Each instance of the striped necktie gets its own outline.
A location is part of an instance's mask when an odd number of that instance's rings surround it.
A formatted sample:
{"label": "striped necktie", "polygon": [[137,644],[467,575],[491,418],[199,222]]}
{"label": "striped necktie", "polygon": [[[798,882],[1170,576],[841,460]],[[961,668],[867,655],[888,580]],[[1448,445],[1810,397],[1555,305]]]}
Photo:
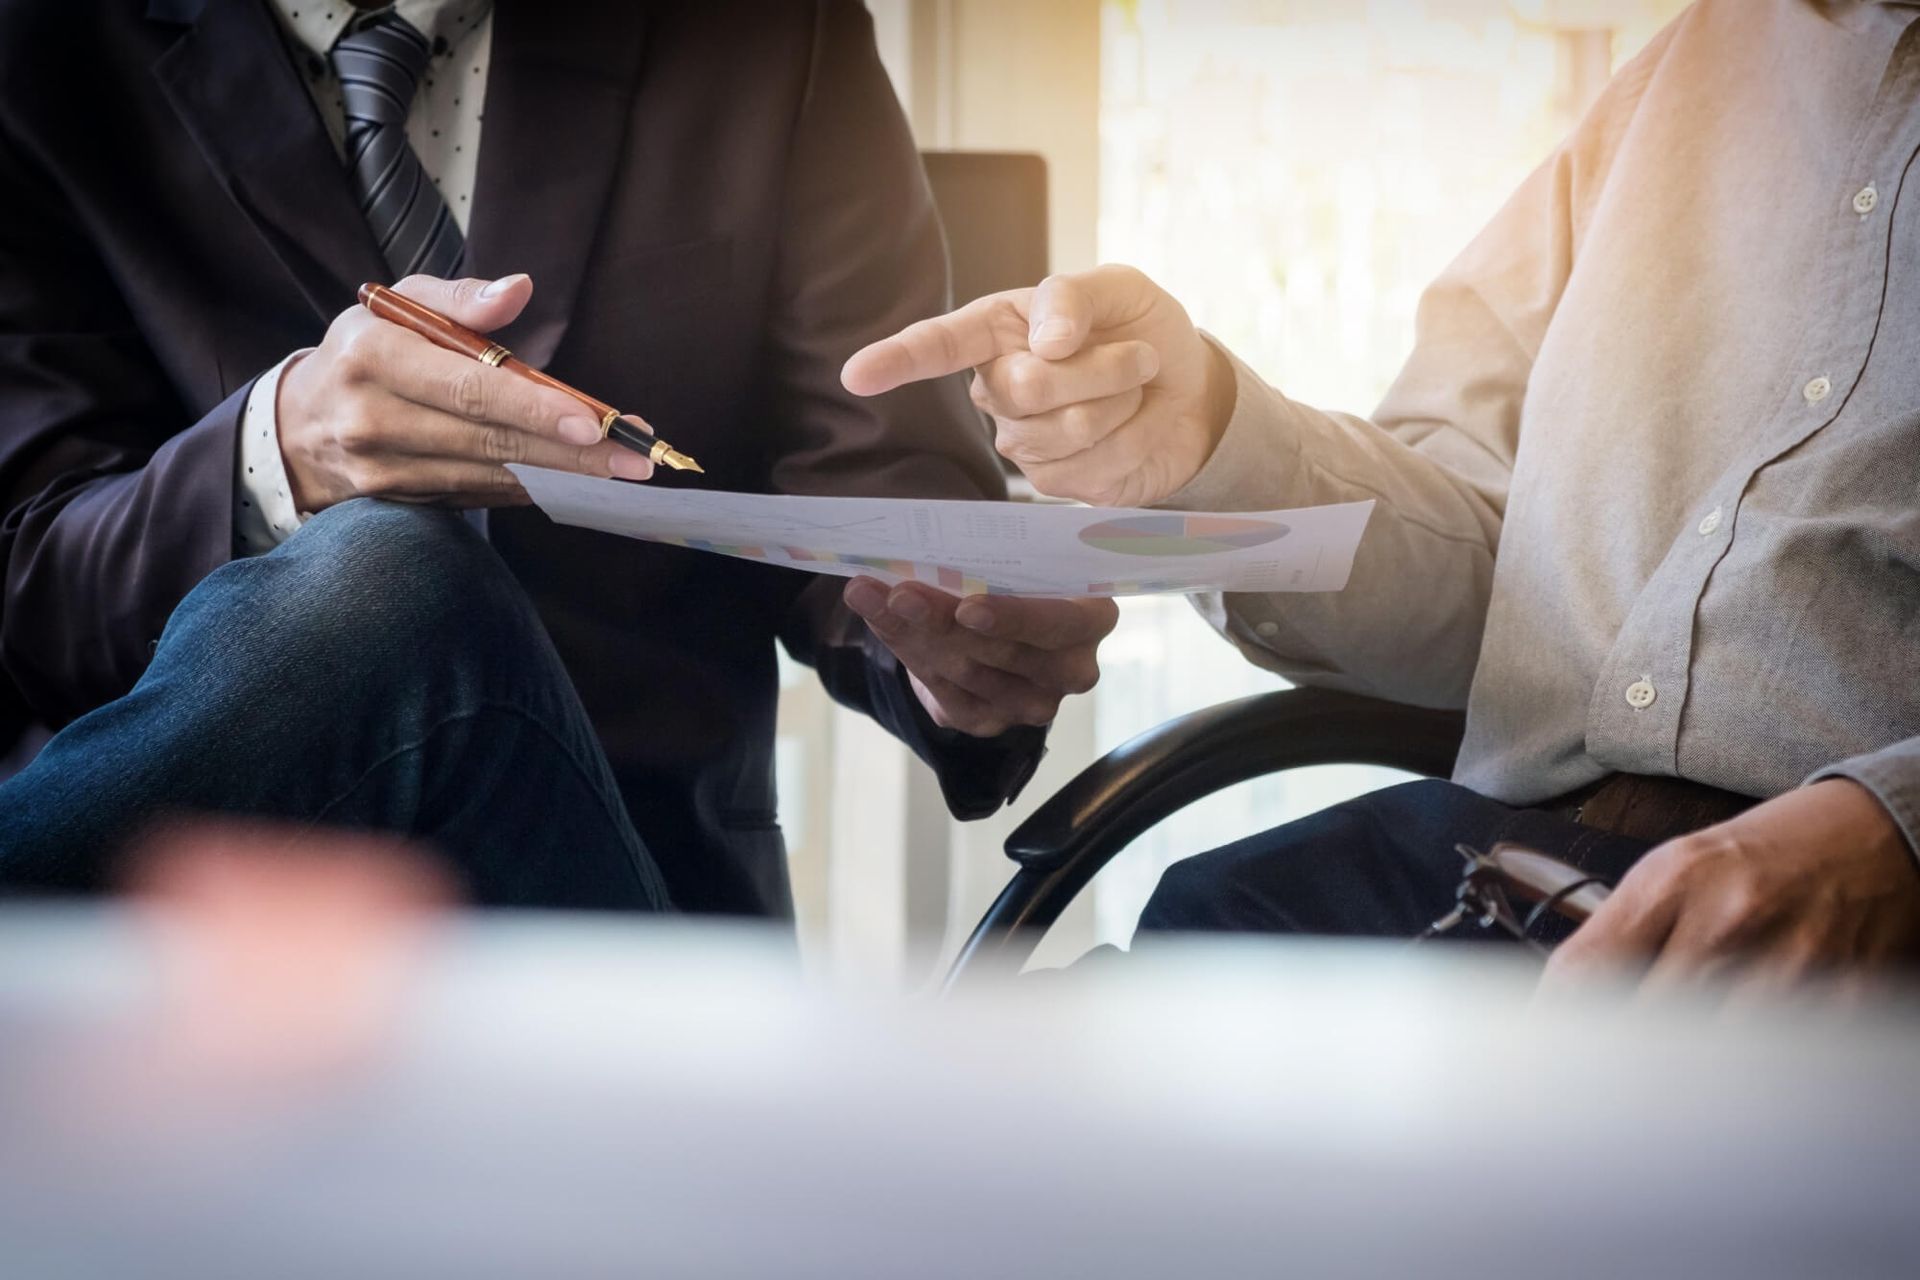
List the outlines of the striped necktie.
{"label": "striped necktie", "polygon": [[406,120],[419,80],[431,57],[426,37],[389,9],[378,13],[335,43],[330,57],[340,80],[346,123],[345,146],[351,178],[365,218],[395,279],[418,273],[450,278],[459,273],[464,255],[464,240],[457,223],[412,149],[406,133]]}

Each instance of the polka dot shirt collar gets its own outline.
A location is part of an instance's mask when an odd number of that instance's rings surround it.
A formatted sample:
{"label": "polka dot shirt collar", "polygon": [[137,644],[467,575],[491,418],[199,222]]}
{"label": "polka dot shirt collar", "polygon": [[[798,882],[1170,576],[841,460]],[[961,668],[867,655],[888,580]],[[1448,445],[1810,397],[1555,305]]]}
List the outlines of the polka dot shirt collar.
{"label": "polka dot shirt collar", "polygon": [[[271,0],[278,17],[302,49],[323,59],[359,11],[345,0]],[[492,0],[399,0],[393,7],[399,15],[437,44],[436,51],[451,49],[478,28],[490,10]]]}

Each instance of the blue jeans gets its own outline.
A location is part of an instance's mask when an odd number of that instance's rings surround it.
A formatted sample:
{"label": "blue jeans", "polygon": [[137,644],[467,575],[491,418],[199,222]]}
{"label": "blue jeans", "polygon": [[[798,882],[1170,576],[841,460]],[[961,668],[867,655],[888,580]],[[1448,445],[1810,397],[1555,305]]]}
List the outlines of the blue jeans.
{"label": "blue jeans", "polygon": [[483,905],[660,910],[668,905],[660,874],[634,829],[586,713],[528,597],[484,540],[457,514],[364,499],[329,508],[272,553],[227,564],[206,578],[175,610],[141,679],[129,694],[84,716],[53,737],[29,768],[0,786],[0,890],[86,892],[110,884],[117,854],[155,820],[178,814],[219,813],[397,834],[427,842],[449,858],[473,900]]}

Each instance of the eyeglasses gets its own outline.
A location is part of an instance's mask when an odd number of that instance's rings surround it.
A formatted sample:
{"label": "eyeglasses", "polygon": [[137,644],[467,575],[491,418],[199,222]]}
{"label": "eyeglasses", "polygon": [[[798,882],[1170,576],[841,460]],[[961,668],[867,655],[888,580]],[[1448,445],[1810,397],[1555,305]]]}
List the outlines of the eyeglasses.
{"label": "eyeglasses", "polygon": [[[1543,957],[1552,948],[1535,933],[1538,925],[1552,913],[1577,923],[1584,922],[1610,894],[1612,886],[1574,866],[1533,849],[1510,843],[1500,843],[1484,854],[1463,843],[1454,848],[1466,860],[1454,907],[1414,939],[1416,943],[1445,935],[1470,924],[1484,928],[1498,927]],[[1516,899],[1527,908],[1523,917],[1515,905]]]}

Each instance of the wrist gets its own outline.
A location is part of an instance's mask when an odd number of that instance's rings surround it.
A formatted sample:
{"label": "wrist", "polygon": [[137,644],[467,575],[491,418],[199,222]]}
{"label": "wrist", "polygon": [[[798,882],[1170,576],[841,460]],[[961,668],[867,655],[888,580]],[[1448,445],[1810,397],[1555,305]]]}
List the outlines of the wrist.
{"label": "wrist", "polygon": [[1225,434],[1238,399],[1237,377],[1232,362],[1218,344],[1201,337],[1200,341],[1206,356],[1205,394],[1206,456],[1209,460]]}
{"label": "wrist", "polygon": [[291,355],[280,377],[275,403],[276,442],[294,505],[301,512],[316,512],[328,505],[307,478],[305,467],[300,462],[299,442],[304,437],[303,426],[306,419],[300,408],[308,402],[305,384],[307,374],[311,371],[306,358],[313,353],[311,348]]}
{"label": "wrist", "polygon": [[1905,864],[1920,874],[1920,863],[1916,863],[1904,832],[1891,811],[1874,791],[1858,780],[1847,776],[1833,776],[1811,783],[1806,789],[1817,794],[1823,790],[1831,796],[1837,812],[1848,816],[1848,828],[1861,843]]}

